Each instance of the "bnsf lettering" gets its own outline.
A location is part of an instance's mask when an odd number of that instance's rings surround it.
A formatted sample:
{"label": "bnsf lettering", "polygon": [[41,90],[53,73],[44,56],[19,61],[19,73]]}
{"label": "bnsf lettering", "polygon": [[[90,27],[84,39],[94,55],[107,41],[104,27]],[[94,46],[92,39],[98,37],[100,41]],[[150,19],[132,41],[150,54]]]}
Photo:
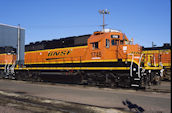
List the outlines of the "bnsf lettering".
{"label": "bnsf lettering", "polygon": [[48,53],[48,56],[59,56],[60,55],[61,56],[68,55],[72,52],[68,50],[69,51],[65,51],[53,52]]}

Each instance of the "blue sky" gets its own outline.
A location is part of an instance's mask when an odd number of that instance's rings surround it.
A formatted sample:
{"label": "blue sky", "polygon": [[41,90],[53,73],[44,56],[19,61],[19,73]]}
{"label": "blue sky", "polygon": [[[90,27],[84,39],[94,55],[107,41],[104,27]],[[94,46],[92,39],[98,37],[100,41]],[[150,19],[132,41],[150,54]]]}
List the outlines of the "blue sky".
{"label": "blue sky", "polygon": [[171,43],[171,5],[170,0],[0,0],[0,23],[12,25],[16,25],[20,24],[26,31],[25,44],[32,42],[44,40],[49,40],[57,38],[61,38],[65,37],[83,35],[87,34],[91,34],[95,31],[103,29],[98,25],[102,25],[102,16],[98,12],[99,9],[107,9],[110,11],[110,15],[106,15],[105,19],[105,23],[109,25],[105,27],[108,28],[120,30],[126,34],[129,39],[133,38],[135,43],[147,47],[152,45],[152,40],[156,45],[161,46],[165,43]]}

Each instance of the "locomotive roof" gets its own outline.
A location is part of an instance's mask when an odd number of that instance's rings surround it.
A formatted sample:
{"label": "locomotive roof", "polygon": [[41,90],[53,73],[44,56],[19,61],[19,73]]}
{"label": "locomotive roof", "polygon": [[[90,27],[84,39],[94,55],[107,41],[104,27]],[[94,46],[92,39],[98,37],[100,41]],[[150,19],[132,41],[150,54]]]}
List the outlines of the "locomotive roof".
{"label": "locomotive roof", "polygon": [[143,50],[160,50],[167,49],[171,49],[171,45],[167,43],[163,43],[165,44],[163,46],[155,47],[143,47]]}
{"label": "locomotive roof", "polygon": [[119,30],[108,29],[105,29],[101,31],[104,32],[120,32],[121,34],[121,31]]}

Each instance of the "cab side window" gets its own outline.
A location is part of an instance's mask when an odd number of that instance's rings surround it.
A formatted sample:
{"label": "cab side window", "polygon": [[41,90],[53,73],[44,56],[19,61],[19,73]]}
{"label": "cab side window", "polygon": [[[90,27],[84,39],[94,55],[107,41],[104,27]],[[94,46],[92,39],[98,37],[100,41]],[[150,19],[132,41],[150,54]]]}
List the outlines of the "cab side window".
{"label": "cab side window", "polygon": [[111,40],[111,45],[115,45],[115,41],[113,40]]}
{"label": "cab side window", "polygon": [[108,39],[106,39],[106,48],[109,48],[110,46],[110,40]]}
{"label": "cab side window", "polygon": [[93,44],[92,42],[92,49],[98,49],[99,47],[99,46],[98,42],[94,42]]}
{"label": "cab side window", "polygon": [[[119,40],[120,36],[118,35],[111,35],[111,40],[112,38],[111,43],[111,45],[114,46],[115,45],[119,45]],[[121,44],[121,43],[120,42],[120,44]]]}
{"label": "cab side window", "polygon": [[120,42],[120,45],[123,45],[124,43],[124,41],[122,39]]}
{"label": "cab side window", "polygon": [[118,40],[111,40],[111,42],[112,46],[117,45],[118,45]]}

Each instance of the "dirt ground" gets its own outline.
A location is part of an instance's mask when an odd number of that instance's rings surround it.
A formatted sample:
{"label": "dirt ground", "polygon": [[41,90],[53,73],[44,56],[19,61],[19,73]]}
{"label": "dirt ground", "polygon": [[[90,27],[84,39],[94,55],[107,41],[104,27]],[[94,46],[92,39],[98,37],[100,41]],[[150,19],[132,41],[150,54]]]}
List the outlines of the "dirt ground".
{"label": "dirt ground", "polygon": [[[114,89],[106,88],[90,87],[78,85],[62,84],[52,84],[36,83],[20,81],[0,80],[0,113],[39,113],[126,113],[131,111],[127,107],[122,104],[122,100],[128,99],[134,103],[140,105],[145,109],[145,113],[170,113],[171,105],[171,96],[170,98],[171,90],[171,82],[162,82],[160,86],[153,86],[146,90],[121,89],[121,88]],[[132,110],[133,112],[136,110]]]}
{"label": "dirt ground", "polygon": [[87,105],[81,104],[76,103],[68,102],[61,101],[48,99],[46,98],[42,98],[30,96],[22,95],[8,92],[0,91],[0,113],[132,113],[127,110],[118,110],[110,108],[106,108],[94,106]]}

